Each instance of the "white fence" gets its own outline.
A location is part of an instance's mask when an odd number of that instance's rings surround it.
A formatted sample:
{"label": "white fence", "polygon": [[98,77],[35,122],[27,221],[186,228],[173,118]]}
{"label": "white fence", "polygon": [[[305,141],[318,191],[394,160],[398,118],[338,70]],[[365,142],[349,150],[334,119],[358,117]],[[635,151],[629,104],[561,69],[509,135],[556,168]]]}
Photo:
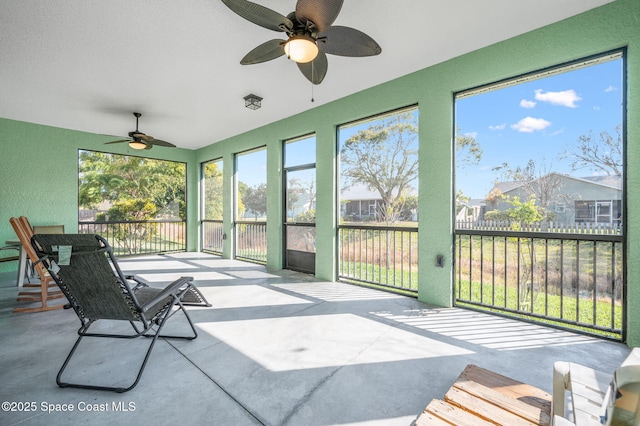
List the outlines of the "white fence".
{"label": "white fence", "polygon": [[456,230],[463,230],[509,231],[534,232],[553,233],[618,235],[622,234],[622,224],[598,223],[571,223],[571,224],[555,222],[521,223],[513,221],[488,221],[478,220],[476,221],[456,221]]}

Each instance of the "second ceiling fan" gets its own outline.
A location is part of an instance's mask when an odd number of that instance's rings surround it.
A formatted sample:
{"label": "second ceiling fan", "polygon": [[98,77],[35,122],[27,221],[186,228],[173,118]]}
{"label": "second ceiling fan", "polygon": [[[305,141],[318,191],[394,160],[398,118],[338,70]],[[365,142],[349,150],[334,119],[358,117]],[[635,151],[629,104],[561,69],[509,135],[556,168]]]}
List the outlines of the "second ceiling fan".
{"label": "second ceiling fan", "polygon": [[104,143],[107,144],[113,144],[127,142],[131,148],[139,150],[143,149],[150,150],[154,145],[168,147],[175,147],[177,146],[169,142],[157,139],[138,130],[138,121],[142,114],[134,111],[133,114],[136,119],[136,129],[128,133],[128,138]]}
{"label": "second ceiling fan", "polygon": [[326,74],[328,67],[327,54],[351,57],[377,56],[382,50],[376,41],[361,31],[346,26],[332,26],[340,11],[344,0],[297,0],[295,11],[286,16],[258,4],[245,0],[222,0],[223,3],[240,16],[258,25],[271,30],[286,33],[288,40],[272,39],[251,50],[240,62],[244,65],[262,63],[285,55],[296,63],[303,75],[315,85],[321,84]]}

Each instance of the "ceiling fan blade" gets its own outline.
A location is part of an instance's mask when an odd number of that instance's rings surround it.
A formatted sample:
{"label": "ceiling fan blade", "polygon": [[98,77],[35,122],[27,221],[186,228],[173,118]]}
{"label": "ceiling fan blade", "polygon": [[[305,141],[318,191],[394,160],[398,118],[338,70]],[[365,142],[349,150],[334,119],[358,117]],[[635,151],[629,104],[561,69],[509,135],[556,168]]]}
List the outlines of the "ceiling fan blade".
{"label": "ceiling fan blade", "polygon": [[129,134],[131,138],[141,140],[145,142],[149,142],[153,140],[154,138],[151,136],[145,134],[138,131],[134,132],[132,132]]}
{"label": "ceiling fan blade", "polygon": [[296,19],[304,24],[310,21],[314,23],[317,31],[324,31],[330,27],[337,17],[343,4],[343,0],[298,0],[295,11]]}
{"label": "ceiling fan blade", "polygon": [[255,64],[275,59],[285,54],[283,44],[284,46],[285,41],[280,39],[272,39],[256,47],[243,57],[240,63],[243,65]]}
{"label": "ceiling fan blade", "polygon": [[319,50],[323,52],[335,55],[353,57],[357,57],[372,56],[380,54],[382,50],[376,41],[366,34],[353,28],[342,26],[332,26],[327,31],[319,33],[317,43]]}
{"label": "ceiling fan blade", "polygon": [[222,2],[238,15],[253,23],[268,29],[275,31],[284,32],[283,26],[289,29],[293,28],[293,22],[289,19],[279,13],[258,4],[245,0],[222,0]]}
{"label": "ceiling fan blade", "polygon": [[304,76],[311,82],[316,85],[320,84],[323,80],[327,72],[328,68],[328,63],[327,56],[323,52],[319,52],[317,57],[313,61],[306,63],[297,63],[298,67]]}
{"label": "ceiling fan blade", "polygon": [[169,142],[157,139],[151,139],[153,140],[149,141],[148,145],[154,145],[168,147],[175,147],[177,146]]}
{"label": "ceiling fan blade", "polygon": [[148,150],[152,149],[152,148],[154,144],[150,143],[145,143],[146,146],[145,146],[144,150]]}
{"label": "ceiling fan blade", "polygon": [[104,144],[113,144],[118,143],[129,142],[132,140],[130,139],[122,139],[120,140],[119,140],[107,142]]}

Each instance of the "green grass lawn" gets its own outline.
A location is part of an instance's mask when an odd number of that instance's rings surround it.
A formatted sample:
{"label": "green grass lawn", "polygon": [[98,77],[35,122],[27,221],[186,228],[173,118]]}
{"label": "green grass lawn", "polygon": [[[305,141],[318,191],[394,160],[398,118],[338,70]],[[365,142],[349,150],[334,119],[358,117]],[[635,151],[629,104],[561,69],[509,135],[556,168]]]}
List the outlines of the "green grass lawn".
{"label": "green grass lawn", "polygon": [[[556,324],[570,328],[589,332],[617,339],[621,338],[622,320],[622,303],[616,303],[612,306],[610,298],[596,298],[594,312],[594,300],[590,297],[577,297],[573,295],[547,295],[543,292],[537,291],[525,295],[521,292],[519,301],[518,289],[509,285],[506,289],[503,285],[496,285],[486,284],[482,286],[477,282],[462,281],[457,284],[455,295],[459,305],[465,305],[465,302],[481,303],[494,306],[486,310],[502,311],[506,309],[518,311],[517,316],[525,316],[529,314],[544,315],[546,319],[534,319],[538,321]],[[600,330],[595,327],[600,327],[615,330],[610,332]],[[578,323],[575,325],[553,320],[563,320]]]}
{"label": "green grass lawn", "polygon": [[416,292],[418,291],[418,270],[417,265],[412,265],[411,271],[408,270],[408,265],[398,266],[394,269],[393,266],[389,267],[382,266],[377,264],[358,262],[340,261],[340,276],[357,281],[383,285]]}

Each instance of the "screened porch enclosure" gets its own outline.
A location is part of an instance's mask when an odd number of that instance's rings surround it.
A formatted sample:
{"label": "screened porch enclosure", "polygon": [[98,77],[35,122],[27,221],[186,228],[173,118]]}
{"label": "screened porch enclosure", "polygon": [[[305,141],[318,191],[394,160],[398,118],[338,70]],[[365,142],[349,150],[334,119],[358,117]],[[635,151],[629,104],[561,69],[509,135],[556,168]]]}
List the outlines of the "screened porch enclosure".
{"label": "screened porch enclosure", "polygon": [[455,305],[475,308],[582,331],[617,340],[626,340],[626,307],[625,198],[625,132],[623,127],[625,98],[623,90],[625,50],[618,50],[556,66],[546,70],[456,94],[456,148]]}

